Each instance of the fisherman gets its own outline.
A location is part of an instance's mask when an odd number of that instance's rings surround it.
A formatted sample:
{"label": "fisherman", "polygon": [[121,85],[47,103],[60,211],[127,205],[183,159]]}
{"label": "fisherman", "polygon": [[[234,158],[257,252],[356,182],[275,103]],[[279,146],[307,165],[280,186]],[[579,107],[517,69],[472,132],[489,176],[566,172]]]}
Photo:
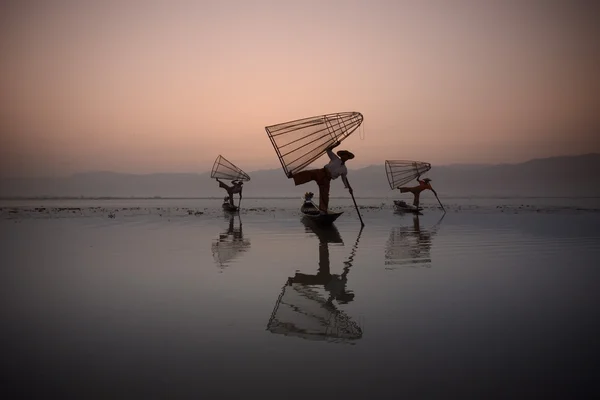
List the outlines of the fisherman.
{"label": "fisherman", "polygon": [[417,178],[419,185],[412,187],[396,187],[402,192],[400,193],[411,192],[414,196],[413,205],[418,208],[419,206],[420,193],[425,190],[430,190],[435,192],[429,182],[431,182],[431,179],[427,178],[420,180],[420,174]]}
{"label": "fisherman", "polygon": [[322,168],[301,171],[295,174],[288,173],[288,178],[293,178],[296,186],[315,180],[319,188],[319,204],[320,214],[324,215],[328,213],[328,209],[330,185],[331,179],[336,179],[341,176],[344,186],[352,196],[353,191],[347,180],[347,170],[345,162],[354,158],[354,154],[346,150],[339,150],[336,154],[331,150],[341,144],[338,140],[332,146],[328,147],[326,151],[331,161]]}
{"label": "fisherman", "polygon": [[223,188],[227,191],[228,195],[228,199],[230,204],[230,206],[235,207],[233,198],[235,193],[238,193],[241,201],[242,195],[242,188],[243,182],[235,180],[232,181],[232,186],[230,186],[220,181],[219,178],[215,178],[219,183],[219,187]]}
{"label": "fisherman", "polygon": [[311,213],[314,211],[318,210],[318,206],[317,208],[312,201],[314,194],[313,192],[306,192],[304,196],[304,202],[300,210],[304,213]]}

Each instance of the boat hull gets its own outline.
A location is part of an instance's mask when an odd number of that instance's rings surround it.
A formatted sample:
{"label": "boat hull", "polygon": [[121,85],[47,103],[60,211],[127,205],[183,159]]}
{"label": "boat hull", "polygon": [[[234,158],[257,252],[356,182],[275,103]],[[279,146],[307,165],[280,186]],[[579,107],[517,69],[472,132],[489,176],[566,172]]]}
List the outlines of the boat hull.
{"label": "boat hull", "polygon": [[394,209],[399,212],[403,213],[407,213],[420,214],[423,209],[424,208],[418,207],[414,207],[416,206],[406,204],[404,201],[400,201],[396,200],[395,202],[394,200]]}
{"label": "boat hull", "polygon": [[232,212],[236,212],[240,210],[239,209],[237,206],[232,206],[227,202],[226,202],[222,204],[222,207],[224,211]]}
{"label": "boat hull", "polygon": [[339,212],[323,214],[320,213],[318,208],[311,203],[304,203],[300,210],[302,214],[304,219],[314,222],[321,225],[330,225],[338,218],[343,214],[343,212]]}

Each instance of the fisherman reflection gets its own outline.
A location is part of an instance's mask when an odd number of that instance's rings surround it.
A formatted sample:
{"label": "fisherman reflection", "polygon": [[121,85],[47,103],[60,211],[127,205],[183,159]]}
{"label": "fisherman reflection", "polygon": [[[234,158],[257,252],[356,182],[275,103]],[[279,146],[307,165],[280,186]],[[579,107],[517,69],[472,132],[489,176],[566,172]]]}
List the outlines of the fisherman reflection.
{"label": "fisherman reflection", "polygon": [[[351,267],[358,242],[360,233],[352,250],[341,275],[331,274],[329,252],[329,244],[343,244],[342,238],[335,226],[321,227],[314,225],[307,219],[302,219],[307,231],[315,233],[319,240],[319,267],[316,274],[297,273],[288,279],[280,294],[266,328],[272,333],[298,337],[305,339],[352,344],[352,341],[362,337],[362,328],[347,315],[335,306],[334,300],[339,304],[345,304],[354,300],[354,294],[346,289],[347,277]],[[324,288],[325,296],[319,286]]]}
{"label": "fisherman reflection", "polygon": [[226,218],[229,223],[227,231],[220,233],[218,240],[212,242],[212,251],[215,261],[220,268],[224,268],[228,266],[229,262],[240,255],[242,253],[248,250],[250,243],[248,239],[244,239],[243,235],[241,218],[238,213],[238,227],[235,226],[235,215],[227,213]]}
{"label": "fisherman reflection", "polygon": [[297,273],[292,277],[288,279],[288,285],[295,283],[306,285],[323,285],[325,289],[329,294],[328,302],[335,300],[342,304],[346,304],[354,299],[354,294],[346,290],[347,276],[350,267],[346,267],[341,275],[331,274],[330,265],[329,244],[343,244],[343,241],[336,227],[332,225],[326,228],[322,228],[312,223],[307,219],[303,219],[307,231],[316,234],[319,240],[319,263],[318,261],[319,268],[317,274],[311,274]]}
{"label": "fisherman reflection", "polygon": [[431,254],[432,238],[435,234],[435,227],[432,232],[420,226],[419,215],[413,216],[413,223],[412,227],[393,227],[386,245],[385,260],[385,265],[391,266],[394,265],[419,267],[418,266],[431,267]]}

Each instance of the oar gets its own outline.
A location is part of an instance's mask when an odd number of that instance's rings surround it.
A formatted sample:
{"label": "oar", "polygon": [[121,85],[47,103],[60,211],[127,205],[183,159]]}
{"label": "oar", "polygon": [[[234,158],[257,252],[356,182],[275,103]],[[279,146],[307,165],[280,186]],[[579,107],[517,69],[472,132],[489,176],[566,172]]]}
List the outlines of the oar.
{"label": "oar", "polygon": [[[363,226],[365,225],[363,221],[360,213],[358,209],[357,204],[354,197],[352,192],[349,194],[351,194],[355,207],[356,210],[360,220],[361,226],[365,227]],[[349,185],[349,182],[348,183]]]}
{"label": "oar", "polygon": [[439,198],[436,192],[434,191],[436,190],[431,189],[439,203],[444,212],[445,212],[445,208],[444,207],[439,199]]}

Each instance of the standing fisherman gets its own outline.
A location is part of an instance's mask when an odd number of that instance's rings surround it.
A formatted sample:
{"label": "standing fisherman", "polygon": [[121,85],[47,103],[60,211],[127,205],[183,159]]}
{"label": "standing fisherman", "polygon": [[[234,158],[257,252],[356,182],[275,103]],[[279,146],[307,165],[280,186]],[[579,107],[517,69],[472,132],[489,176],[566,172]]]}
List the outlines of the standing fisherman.
{"label": "standing fisherman", "polygon": [[217,178],[216,179],[219,183],[219,187],[223,188],[227,191],[228,195],[228,199],[231,206],[235,208],[234,204],[233,195],[238,192],[241,202],[242,194],[242,190],[243,182],[239,181],[236,180],[232,181],[232,186],[230,186],[222,182]]}
{"label": "standing fisherman", "polygon": [[418,183],[419,181],[419,185],[412,187],[396,187],[402,192],[400,193],[411,192],[414,196],[413,205],[418,208],[419,207],[420,193],[425,190],[430,190],[437,195],[431,185],[430,186],[431,179],[427,178],[420,180],[418,176],[417,179]]}
{"label": "standing fisherman", "polygon": [[296,186],[312,181],[316,182],[319,188],[319,206],[321,214],[328,214],[330,184],[332,179],[337,179],[340,175],[345,187],[352,195],[353,191],[347,180],[347,170],[345,162],[354,158],[353,154],[346,150],[339,150],[337,154],[333,153],[332,149],[340,145],[339,141],[330,146],[326,151],[331,161],[322,168],[301,171],[295,174],[288,173],[288,178],[293,178]]}

